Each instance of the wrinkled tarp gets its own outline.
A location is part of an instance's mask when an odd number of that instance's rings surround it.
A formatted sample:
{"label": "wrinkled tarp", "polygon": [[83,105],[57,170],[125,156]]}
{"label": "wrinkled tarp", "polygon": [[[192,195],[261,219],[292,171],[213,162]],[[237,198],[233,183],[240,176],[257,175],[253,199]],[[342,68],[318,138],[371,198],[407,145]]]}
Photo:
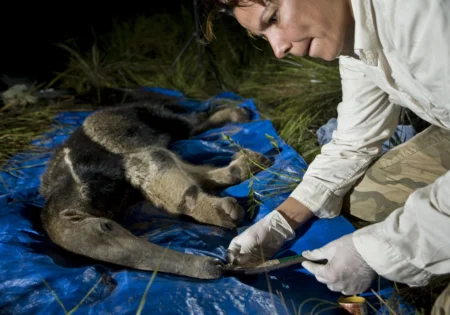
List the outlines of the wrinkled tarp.
{"label": "wrinkled tarp", "polygon": [[[394,134],[391,138],[387,140],[382,143],[382,152],[384,153],[401,143],[403,143],[407,141],[416,135],[416,131],[412,125],[398,125]],[[324,145],[330,142],[332,139],[334,131],[337,129],[337,118],[331,118],[327,123],[319,128],[316,133],[320,145]]]}
{"label": "wrinkled tarp", "polygon": [[[37,155],[33,152],[24,152],[15,156],[6,166],[9,170],[0,174],[0,314],[64,314],[63,307],[68,313],[80,304],[76,314],[136,314],[152,273],[133,270],[92,260],[69,253],[55,246],[44,233],[40,225],[39,213],[44,201],[38,192],[39,178],[51,153]],[[330,309],[321,314],[339,313],[335,307],[339,294],[331,292],[303,269],[285,270],[269,274],[270,283],[265,275],[242,278],[228,277],[217,280],[206,281],[165,274],[157,274],[148,292],[142,314],[295,314],[303,301],[301,313]],[[260,173],[252,179],[222,191],[222,195],[234,196],[248,209],[249,190],[254,189],[256,199],[263,203],[259,208],[255,221],[259,220],[283,201],[289,194],[286,185],[295,183],[294,177],[299,177],[307,166],[304,160],[278,136],[270,121],[261,119],[252,100],[245,100],[231,93],[221,94],[205,102],[186,99],[177,91],[153,89],[153,91],[179,96],[181,104],[192,110],[207,110],[212,104],[234,100],[253,112],[252,122],[240,124],[231,124],[219,129],[211,130],[194,138],[174,143],[172,148],[189,162],[223,165],[229,162],[236,149],[221,134],[227,135],[242,147],[255,150],[273,158],[275,162],[271,168]],[[216,257],[225,261],[226,250],[236,232],[214,227],[180,221],[156,211],[146,204],[133,209],[132,214],[122,223],[135,234],[146,238],[151,242],[183,252]],[[298,231],[296,239],[284,246],[278,256],[298,254],[307,249],[314,249],[354,230],[351,224],[341,216],[333,219],[315,219]],[[62,112],[55,119],[53,131],[33,143],[39,147],[54,148],[67,138],[71,132],[83,122],[90,112]],[[387,281],[381,281],[381,287],[374,283],[374,288],[382,297],[390,297],[392,289]],[[367,296],[375,307],[380,303],[369,293]],[[254,222],[246,222],[240,232]]]}

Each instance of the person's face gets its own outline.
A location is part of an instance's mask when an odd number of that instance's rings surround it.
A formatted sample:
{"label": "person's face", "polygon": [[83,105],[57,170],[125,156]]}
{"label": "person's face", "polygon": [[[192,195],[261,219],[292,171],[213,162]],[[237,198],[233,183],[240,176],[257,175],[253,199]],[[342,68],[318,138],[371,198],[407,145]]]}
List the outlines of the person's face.
{"label": "person's face", "polygon": [[296,56],[302,56],[307,55],[329,61],[333,60],[341,55],[350,53],[353,43],[353,27],[354,23],[351,6],[349,0],[276,0],[272,2],[267,2],[263,5],[247,0],[243,0],[246,6],[234,8],[234,15],[241,25],[255,35],[262,36],[269,41],[276,57],[283,58],[289,53]]}

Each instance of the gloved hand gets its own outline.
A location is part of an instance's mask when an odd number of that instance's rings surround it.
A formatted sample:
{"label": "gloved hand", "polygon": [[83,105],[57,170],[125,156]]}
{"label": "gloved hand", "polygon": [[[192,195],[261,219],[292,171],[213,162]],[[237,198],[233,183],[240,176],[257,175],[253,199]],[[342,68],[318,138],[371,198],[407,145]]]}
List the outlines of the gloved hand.
{"label": "gloved hand", "polygon": [[319,282],[326,284],[331,291],[340,292],[345,295],[353,295],[361,293],[367,290],[376,276],[375,272],[364,260],[358,252],[353,242],[352,234],[348,234],[328,244],[321,248],[311,251],[306,251],[301,254],[306,258],[312,260],[328,259],[327,265],[321,265],[307,261],[302,263],[302,266],[314,275]]}
{"label": "gloved hand", "polygon": [[[266,260],[276,254],[277,252],[286,241],[292,240],[295,236],[295,232],[283,216],[276,210],[274,210],[269,214],[232,240],[227,251],[227,258],[229,262],[239,265],[247,263],[258,263]],[[261,249],[263,253],[261,257]]]}

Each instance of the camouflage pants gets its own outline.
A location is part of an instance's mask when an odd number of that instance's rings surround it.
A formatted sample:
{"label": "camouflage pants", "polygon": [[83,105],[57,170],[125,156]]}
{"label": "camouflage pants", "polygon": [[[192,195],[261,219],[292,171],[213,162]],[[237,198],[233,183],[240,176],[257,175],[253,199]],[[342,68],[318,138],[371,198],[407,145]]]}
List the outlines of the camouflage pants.
{"label": "camouflage pants", "polygon": [[[450,170],[450,131],[431,126],[408,141],[392,149],[379,158],[367,171],[363,177],[347,195],[343,210],[358,218],[372,222],[382,222],[391,212],[404,205],[409,195],[417,189],[430,184]],[[436,301],[432,310],[431,315],[439,315],[450,314],[450,283]]]}
{"label": "camouflage pants", "polygon": [[343,210],[358,218],[372,222],[382,222],[391,212],[404,205],[409,195],[417,189],[428,185],[450,170],[450,131],[439,128],[435,126],[431,126],[408,141],[395,147],[380,157],[367,171],[363,177],[347,195]]}
{"label": "camouflage pants", "polygon": [[450,314],[450,283],[447,287],[440,295],[436,300],[433,306],[431,313],[431,315],[446,315]]}

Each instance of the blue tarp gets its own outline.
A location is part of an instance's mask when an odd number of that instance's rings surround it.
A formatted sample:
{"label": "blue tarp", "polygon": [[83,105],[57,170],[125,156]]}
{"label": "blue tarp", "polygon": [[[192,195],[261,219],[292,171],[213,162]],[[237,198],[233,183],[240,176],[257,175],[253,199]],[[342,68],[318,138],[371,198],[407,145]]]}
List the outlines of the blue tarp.
{"label": "blue tarp", "polygon": [[[39,177],[52,153],[37,154],[33,151],[16,154],[7,165],[8,171],[0,174],[0,314],[60,314],[69,313],[78,305],[77,314],[136,314],[152,274],[102,263],[69,253],[59,248],[50,241],[41,228],[39,214],[44,201],[38,192]],[[218,280],[206,281],[158,273],[151,284],[141,314],[295,314],[303,302],[301,313],[306,315],[315,307],[315,312],[323,310],[322,314],[339,313],[335,307],[339,294],[331,292],[303,269],[276,272],[272,274],[244,278],[226,277]],[[192,110],[206,110],[211,104],[234,100],[253,112],[252,122],[240,124],[231,124],[219,129],[209,131],[192,139],[176,142],[172,148],[188,161],[195,163],[209,163],[220,165],[227,164],[237,149],[221,136],[227,135],[242,147],[255,150],[273,158],[274,166],[258,174],[252,179],[224,190],[220,194],[235,196],[244,207],[249,208],[249,192],[254,190],[254,197],[261,202],[254,221],[244,223],[239,232],[263,217],[283,201],[289,194],[288,184],[294,185],[308,165],[301,157],[279,137],[270,121],[261,118],[252,100],[245,100],[231,93],[223,93],[205,102],[186,99],[177,91],[153,89],[158,92],[179,96],[181,104]],[[184,222],[158,212],[146,204],[133,209],[132,213],[122,223],[134,233],[159,245],[183,252],[216,257],[225,261],[225,252],[236,232],[198,224]],[[332,219],[315,219],[299,230],[296,239],[286,245],[277,256],[287,256],[300,253],[304,250],[317,248],[355,229],[343,216]],[[33,143],[38,147],[54,148],[67,138],[72,131],[83,122],[90,112],[62,112],[55,119],[54,130]],[[393,293],[389,283],[382,281],[381,288],[376,283],[374,287],[384,298]],[[369,294],[367,297],[377,309],[377,299]]]}

